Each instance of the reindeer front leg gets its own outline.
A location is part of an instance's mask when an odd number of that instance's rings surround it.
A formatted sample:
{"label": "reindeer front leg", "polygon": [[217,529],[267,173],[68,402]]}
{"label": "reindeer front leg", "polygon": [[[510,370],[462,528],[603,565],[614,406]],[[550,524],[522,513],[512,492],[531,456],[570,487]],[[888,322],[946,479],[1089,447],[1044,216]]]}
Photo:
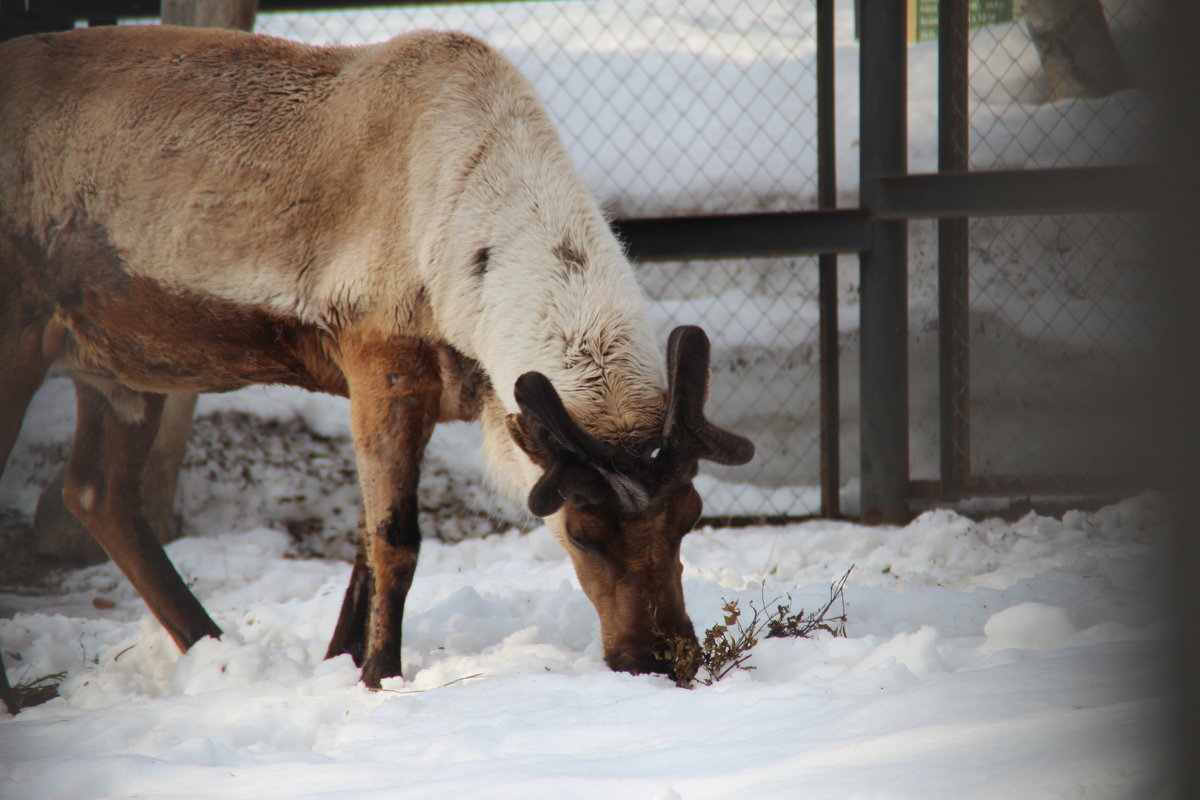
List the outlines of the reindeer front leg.
{"label": "reindeer front leg", "polygon": [[340,343],[342,367],[350,393],[352,430],[358,471],[363,495],[363,519],[357,560],[327,656],[348,652],[362,668],[362,682],[369,687],[378,688],[382,679],[401,675],[400,646],[404,605],[417,562],[421,537],[418,524],[417,488],[422,454],[438,418],[442,384],[435,350],[418,339],[343,335]]}

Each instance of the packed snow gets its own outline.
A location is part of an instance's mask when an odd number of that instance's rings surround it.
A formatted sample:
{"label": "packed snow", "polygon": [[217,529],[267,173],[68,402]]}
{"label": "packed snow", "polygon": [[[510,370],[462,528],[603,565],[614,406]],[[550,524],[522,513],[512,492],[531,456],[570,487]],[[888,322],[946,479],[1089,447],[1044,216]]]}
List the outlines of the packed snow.
{"label": "packed snow", "polygon": [[[488,489],[474,426],[442,425],[430,445],[420,499],[425,542],[406,614],[402,677],[368,692],[348,657],[322,660],[346,586],[359,507],[344,399],[262,387],[201,399],[178,497],[182,538],[168,546],[169,556],[226,634],[181,655],[111,563],[69,572],[50,593],[0,592],[0,652],[14,684],[62,674],[59,697],[0,720],[0,798],[578,798],[1119,797],[1169,795],[1162,736],[1169,698],[1159,659],[1170,625],[1159,558],[1166,533],[1161,498],[1147,494],[1092,512],[975,520],[948,510],[928,511],[903,528],[817,521],[774,527],[696,530],[683,541],[684,590],[698,633],[723,620],[723,606],[819,608],[845,571],[845,636],[761,640],[744,670],[686,691],[665,678],[611,673],[603,662],[595,613],[552,534]],[[418,24],[483,32],[514,58],[542,89],[586,178],[614,213],[811,207],[816,158],[804,130],[779,132],[778,104],[811,102],[812,14],[808,4],[744,3],[713,19],[709,2],[622,4],[611,1],[390,11],[391,33]],[[711,514],[804,513],[819,505],[812,465],[816,415],[800,398],[815,395],[815,275],[787,258],[701,268],[643,267],[656,329],[704,319],[714,338],[713,404],[719,421],[756,439],[760,471],[706,471],[696,482]],[[1138,317],[1135,291],[1107,275],[1128,272],[1138,236],[1095,230],[1084,220],[1045,220],[1057,269],[1030,277],[1007,264],[1037,264],[1048,237],[1006,243],[1006,228],[976,228],[974,269],[1015,282],[1013,298],[974,298],[973,327],[1013,331],[974,377],[1010,369],[1018,352],[1052,377],[1099,339],[1129,340],[1121,326]],[[1034,80],[1038,66],[1019,25],[985,28],[1008,61],[976,69],[973,149],[976,168],[1136,161],[1147,110],[1140,89],[1102,101],[1048,103]],[[0,486],[0,538],[22,535],[42,489],[64,458],[74,418],[69,383],[53,375],[35,399]],[[1026,466],[1040,444],[1114,398],[1095,392],[1052,410],[1036,404],[1040,427],[1012,428],[1006,387],[980,399],[980,447],[1001,438]],[[927,418],[934,319],[932,226],[912,226],[913,419]],[[857,68],[850,2],[838,2],[839,195],[853,204],[857,185]],[[910,48],[910,166],[917,171],[934,166],[934,43]],[[310,40],[380,38],[375,15],[263,15],[258,29]],[[840,296],[846,426],[857,426],[853,386],[858,310],[854,258],[845,258]],[[1027,311],[1035,276],[1056,305],[1034,310],[1054,323],[1040,327]],[[936,440],[914,435],[914,476],[936,459]],[[574,109],[598,105],[626,108],[600,129]],[[845,442],[845,506],[854,507],[853,434]],[[755,167],[710,158],[731,148],[753,153]],[[727,140],[671,133],[710,130],[731,121]],[[1049,383],[1036,396],[1065,396],[1067,385]],[[1068,452],[1067,464],[1096,457],[1084,447]]]}
{"label": "packed snow", "polygon": [[794,608],[816,609],[828,599],[831,582],[853,566],[845,591],[846,636],[762,640],[748,665],[713,685],[681,690],[666,678],[611,673],[602,662],[596,615],[579,588],[567,558],[545,527],[450,544],[427,540],[409,602],[403,653],[406,679],[390,679],[378,693],[363,689],[349,657],[321,660],[350,571],[343,561],[292,558],[289,535],[266,529],[182,539],[168,553],[227,634],[180,654],[111,564],[72,573],[55,597],[4,597],[0,635],[10,675],[17,682],[62,671],[61,696],[0,723],[0,796],[7,798],[571,797],[575,798],[1148,797],[1166,788],[1159,738],[1167,695],[1156,656],[1168,622],[1156,590],[1162,581],[1156,551],[1163,533],[1156,498],[1142,497],[1093,513],[976,522],[948,511],[929,511],[902,529],[817,521],[785,527],[695,531],[684,540],[684,590],[698,631],[720,622],[726,599],[769,608],[790,596]]}

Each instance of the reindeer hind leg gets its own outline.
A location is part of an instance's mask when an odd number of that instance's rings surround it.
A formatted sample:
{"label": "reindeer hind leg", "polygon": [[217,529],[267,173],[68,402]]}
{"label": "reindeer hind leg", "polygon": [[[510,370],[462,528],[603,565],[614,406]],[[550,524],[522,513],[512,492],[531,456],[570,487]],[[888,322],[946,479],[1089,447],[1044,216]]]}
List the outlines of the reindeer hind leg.
{"label": "reindeer hind leg", "polygon": [[142,474],[162,413],[165,395],[133,391],[120,386],[106,394],[79,379],[75,380],[78,407],[76,435],[72,445],[63,492],[65,506],[81,521],[127,577],[182,651],[205,636],[219,637],[221,633],[170,562],[146,518],[142,505]]}
{"label": "reindeer hind leg", "polygon": [[[56,355],[47,332],[52,316],[51,304],[29,278],[29,264],[6,236],[0,234],[0,475],[4,472],[9,456],[18,436],[26,410]],[[17,714],[19,707],[0,658],[0,701],[10,713]]]}
{"label": "reindeer hind leg", "polygon": [[21,426],[28,405],[43,380],[50,365],[58,355],[53,332],[52,305],[30,277],[32,268],[7,237],[0,233],[0,473],[2,473]]}

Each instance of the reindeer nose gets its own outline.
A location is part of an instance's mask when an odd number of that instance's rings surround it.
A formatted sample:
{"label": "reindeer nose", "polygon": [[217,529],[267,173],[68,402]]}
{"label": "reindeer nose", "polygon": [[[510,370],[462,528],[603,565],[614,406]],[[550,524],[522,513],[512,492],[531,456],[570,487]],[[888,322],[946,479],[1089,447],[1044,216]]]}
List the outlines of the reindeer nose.
{"label": "reindeer nose", "polygon": [[658,639],[648,646],[616,648],[605,653],[605,660],[610,669],[635,674],[663,674],[674,676],[674,664],[668,653],[679,653],[689,645],[698,649],[699,645],[690,622],[672,634]]}
{"label": "reindeer nose", "polygon": [[605,654],[605,661],[613,671],[627,672],[633,674],[667,674],[671,668],[671,664],[667,659],[655,656],[651,653],[636,653],[625,651],[615,651]]}

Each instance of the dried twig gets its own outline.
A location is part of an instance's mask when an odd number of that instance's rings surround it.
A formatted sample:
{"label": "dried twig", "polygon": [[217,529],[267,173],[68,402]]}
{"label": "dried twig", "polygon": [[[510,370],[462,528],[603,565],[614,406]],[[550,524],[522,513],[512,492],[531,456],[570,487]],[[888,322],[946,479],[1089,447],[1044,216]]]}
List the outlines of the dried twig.
{"label": "dried twig", "polygon": [[428,689],[395,690],[380,688],[372,689],[372,691],[396,694],[410,694],[425,693],[434,689],[445,688],[454,684],[483,677],[487,677],[486,673],[478,673],[456,678],[439,686]]}
{"label": "dried twig", "polygon": [[22,682],[13,686],[13,692],[20,708],[26,708],[42,704],[58,696],[58,686],[66,676],[66,672],[59,672],[28,681]]}
{"label": "dried twig", "polygon": [[[807,614],[803,609],[791,614],[792,598],[786,594],[786,602],[780,602],[781,597],[769,602],[764,601],[762,610],[749,602],[750,619],[743,621],[743,612],[737,600],[723,601],[723,622],[708,628],[700,647],[684,637],[673,638],[660,656],[672,664],[672,674],[678,686],[690,688],[696,680],[709,686],[736,669],[753,670],[754,666],[747,664],[753,648],[761,638],[799,637],[808,638],[820,630],[836,637],[844,637],[846,618],[844,593],[845,585],[854,565],[830,586],[830,599],[817,611]],[[775,610],[765,617],[765,608],[775,603]],[[696,678],[702,669],[707,673],[705,677]]]}
{"label": "dried twig", "polygon": [[[830,586],[830,598],[822,608],[806,616],[802,608],[796,615],[789,614],[791,607],[791,596],[787,595],[787,605],[779,604],[776,610],[766,622],[767,633],[765,638],[799,637],[807,638],[816,631],[824,631],[836,637],[844,637],[846,618],[844,592],[845,585],[852,570],[853,564],[841,577]],[[839,613],[831,614],[836,603],[839,607]]]}

